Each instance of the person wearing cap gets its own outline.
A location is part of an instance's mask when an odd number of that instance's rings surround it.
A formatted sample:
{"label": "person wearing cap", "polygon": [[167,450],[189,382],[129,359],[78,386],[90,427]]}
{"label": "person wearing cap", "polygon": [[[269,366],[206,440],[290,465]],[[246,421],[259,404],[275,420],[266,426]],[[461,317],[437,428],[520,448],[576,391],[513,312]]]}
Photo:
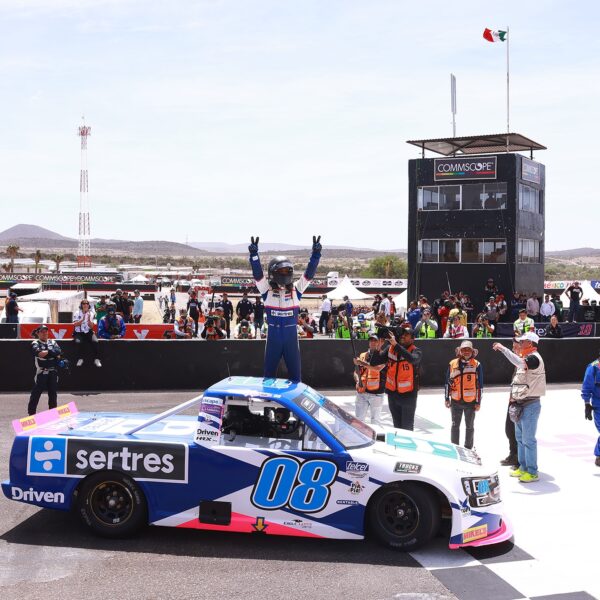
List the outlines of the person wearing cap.
{"label": "person wearing cap", "polygon": [[431,309],[428,308],[423,310],[421,318],[416,325],[415,329],[415,333],[416,337],[420,339],[427,338],[431,339],[436,337],[438,326],[437,322],[433,319],[431,313]]}
{"label": "person wearing cap", "polygon": [[60,359],[62,352],[60,347],[54,339],[48,339],[49,332],[47,325],[42,325],[37,330],[37,339],[33,341],[31,347],[34,358],[36,372],[34,378],[34,386],[31,392],[28,407],[28,415],[33,415],[36,413],[38,404],[42,393],[47,390],[48,396],[48,409],[56,408],[57,404],[58,376],[58,360]]}
{"label": "person wearing cap", "polygon": [[460,316],[456,313],[452,318],[449,324],[443,337],[446,338],[456,339],[460,339],[469,337],[467,327],[461,323]]}
{"label": "person wearing cap", "polygon": [[[585,404],[585,419],[589,420],[593,420],[598,431],[600,434],[600,360],[596,359],[587,366],[584,377],[581,390],[581,396]],[[599,436],[594,449],[595,461],[595,465],[600,467],[600,438]]]}
{"label": "person wearing cap", "polygon": [[179,311],[179,318],[175,320],[174,325],[174,332],[177,339],[191,339],[194,334],[194,322],[192,318],[187,315],[187,309],[182,307]]}
{"label": "person wearing cap", "polygon": [[511,390],[509,411],[511,420],[515,423],[515,433],[516,437],[519,467],[510,473],[511,477],[518,477],[523,484],[538,481],[537,448],[536,432],[541,408],[541,397],[545,395],[546,379],[544,362],[538,351],[539,337],[532,330],[516,339],[520,344],[520,356],[499,343],[493,343],[493,349],[502,353],[516,368],[511,384]]}
{"label": "person wearing cap", "polygon": [[242,319],[239,324],[235,327],[234,336],[235,339],[254,339],[254,334],[253,330],[250,326],[250,322],[246,319]]}
{"label": "person wearing cap", "polygon": [[490,323],[487,313],[482,313],[477,316],[476,321],[473,326],[472,333],[472,337],[479,338],[490,338],[494,336],[495,329],[494,325]]}
{"label": "person wearing cap", "polygon": [[136,289],[134,292],[134,296],[132,312],[133,322],[139,324],[141,320],[143,313],[143,308],[144,302],[143,298],[140,293],[140,291]]}
{"label": "person wearing cap", "polygon": [[356,386],[355,412],[358,419],[364,422],[369,412],[371,424],[381,425],[381,411],[383,405],[386,377],[387,356],[381,352],[384,341],[373,334],[369,334],[369,347],[367,351],[360,354],[358,358],[354,358],[353,363],[359,369],[354,371],[354,378]]}
{"label": "person wearing cap", "polygon": [[113,305],[109,305],[107,311],[107,315],[98,322],[98,337],[105,339],[116,339],[123,338],[125,334],[125,324],[123,319],[116,311],[116,307]]}
{"label": "person wearing cap", "polygon": [[526,332],[535,332],[535,325],[533,319],[527,316],[527,311],[524,307],[519,310],[519,315],[517,319],[513,324],[514,336],[519,337],[523,336]]}
{"label": "person wearing cap", "polygon": [[214,309],[214,320],[215,326],[224,331],[226,331],[227,322],[224,316],[224,309],[219,303]]}
{"label": "person wearing cap", "polygon": [[95,315],[98,322],[107,314],[107,295],[103,294],[95,305],[94,310],[95,308]]}
{"label": "person wearing cap", "polygon": [[474,437],[474,427],[475,413],[480,410],[483,385],[483,371],[480,362],[475,359],[479,351],[474,348],[471,341],[464,340],[456,350],[456,358],[450,361],[446,376],[445,393],[445,406],[451,409],[452,424],[451,429],[451,443],[459,445],[460,433],[460,425],[464,413],[466,430],[464,446],[469,449],[473,449]]}
{"label": "person wearing cap", "polygon": [[371,322],[367,320],[364,314],[360,313],[357,318],[358,322],[358,329],[356,332],[356,339],[363,339],[368,340],[373,333],[371,330]]}
{"label": "person wearing cap", "polygon": [[386,387],[389,407],[392,417],[394,427],[410,430],[414,430],[414,420],[417,401],[419,382],[419,368],[422,356],[421,350],[414,345],[414,331],[410,328],[404,328],[399,332],[399,340],[392,330],[388,331],[388,340],[390,345],[387,351],[388,364],[386,379]]}
{"label": "person wearing cap", "polygon": [[14,292],[10,292],[8,300],[6,302],[5,309],[6,319],[6,323],[19,324],[19,312],[23,312],[23,309],[19,308],[17,301],[17,294]]}

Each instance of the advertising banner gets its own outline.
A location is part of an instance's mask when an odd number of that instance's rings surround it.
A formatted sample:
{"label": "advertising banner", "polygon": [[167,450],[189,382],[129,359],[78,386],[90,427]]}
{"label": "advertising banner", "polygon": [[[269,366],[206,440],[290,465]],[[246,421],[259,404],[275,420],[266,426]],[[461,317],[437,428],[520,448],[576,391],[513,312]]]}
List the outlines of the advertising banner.
{"label": "advertising banner", "polygon": [[522,168],[521,179],[527,181],[539,184],[541,183],[541,165],[534,161],[528,159],[522,156]]}
{"label": "advertising banner", "polygon": [[64,283],[115,283],[123,281],[121,275],[79,274],[58,274],[42,273],[38,274],[28,273],[5,273],[0,276],[0,282],[41,282]]}
{"label": "advertising banner", "polygon": [[224,408],[223,398],[219,398],[203,397],[199,412],[198,421],[198,425],[194,440],[196,444],[205,445],[215,445],[219,444],[221,434],[221,430]]}
{"label": "advertising banner", "polygon": [[[123,339],[165,339],[165,332],[170,333],[174,331],[174,324],[136,324],[130,323],[126,325],[126,332]],[[56,340],[69,339],[73,338],[74,325],[70,324],[47,324],[49,331],[49,337]],[[21,324],[19,327],[20,332],[19,337],[22,339],[32,339],[34,330],[38,328],[40,324]]]}
{"label": "advertising banner", "polygon": [[450,158],[434,159],[434,181],[489,179],[497,179],[497,156],[486,156],[484,157],[454,157]]}
{"label": "advertising banner", "polygon": [[[560,325],[563,337],[593,337],[595,334],[595,323],[571,323],[561,322]],[[498,323],[496,330],[497,337],[514,337],[513,323]],[[541,338],[546,337],[546,331],[547,323],[535,323],[535,333]]]}

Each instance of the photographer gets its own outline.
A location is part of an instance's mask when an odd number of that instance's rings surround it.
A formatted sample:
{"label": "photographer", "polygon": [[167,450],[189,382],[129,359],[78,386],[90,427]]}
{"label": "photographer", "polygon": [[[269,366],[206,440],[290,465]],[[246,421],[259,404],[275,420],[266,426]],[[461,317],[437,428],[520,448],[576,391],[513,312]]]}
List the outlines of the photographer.
{"label": "photographer", "polygon": [[420,339],[427,338],[435,338],[438,329],[438,325],[436,321],[432,319],[431,313],[431,309],[425,309],[422,314],[421,318],[417,324],[416,323],[415,332],[416,336]]}
{"label": "photographer", "polygon": [[201,334],[201,338],[208,341],[219,340],[223,339],[226,335],[224,332],[217,324],[214,316],[208,316],[205,327]]}
{"label": "photographer", "polygon": [[82,353],[84,344],[90,346],[94,356],[94,364],[98,367],[102,367],[99,357],[99,343],[94,330],[94,314],[87,299],[84,299],[80,304],[79,310],[75,313],[73,318],[74,330],[73,337],[77,355],[76,367],[81,367],[84,361]]}
{"label": "photographer", "polygon": [[461,322],[459,314],[455,314],[452,318],[451,322],[448,326],[446,331],[443,337],[445,338],[460,339],[469,337],[468,332],[465,326]]}
{"label": "photographer", "polygon": [[33,415],[36,413],[39,400],[43,391],[47,391],[48,395],[48,405],[49,409],[56,408],[57,404],[58,371],[59,363],[68,367],[68,362],[61,360],[61,349],[57,342],[52,339],[48,339],[48,328],[45,324],[36,329],[38,339],[32,342],[32,352],[35,358],[34,360],[36,371],[34,379],[35,384],[30,396],[28,407],[28,415]]}
{"label": "photographer", "polygon": [[252,329],[248,320],[242,319],[235,329],[234,336],[235,339],[254,339],[254,334]]}
{"label": "photographer", "polygon": [[105,339],[116,339],[123,338],[125,334],[125,324],[123,319],[120,315],[116,313],[116,307],[113,305],[109,305],[107,315],[98,322],[98,337]]}
{"label": "photographer", "polygon": [[180,309],[180,314],[179,318],[175,320],[174,327],[174,332],[177,339],[191,339],[193,335],[194,331],[194,320],[190,317],[187,316],[187,309],[185,308]]}
{"label": "photographer", "polygon": [[298,320],[297,326],[298,336],[302,338],[314,338],[314,335],[316,327],[313,320],[311,325],[311,319],[308,313],[301,312],[299,315]]}
{"label": "photographer", "polygon": [[477,320],[473,327],[472,333],[472,337],[477,338],[490,338],[494,336],[495,326],[489,322],[488,314],[482,313],[478,315]]}
{"label": "photographer", "polygon": [[416,409],[418,390],[419,368],[422,356],[421,350],[414,346],[414,333],[412,329],[397,328],[381,329],[379,335],[385,335],[390,344],[387,354],[388,360],[388,368],[386,380],[386,387],[389,407],[392,417],[394,427],[410,430],[414,430],[414,418]]}
{"label": "photographer", "polygon": [[386,378],[386,368],[387,362],[386,355],[381,352],[384,340],[373,334],[369,334],[369,350],[360,354],[358,358],[354,358],[354,363],[359,369],[354,374],[357,393],[355,403],[356,418],[364,422],[370,409],[371,424],[381,425],[381,411],[383,403]]}

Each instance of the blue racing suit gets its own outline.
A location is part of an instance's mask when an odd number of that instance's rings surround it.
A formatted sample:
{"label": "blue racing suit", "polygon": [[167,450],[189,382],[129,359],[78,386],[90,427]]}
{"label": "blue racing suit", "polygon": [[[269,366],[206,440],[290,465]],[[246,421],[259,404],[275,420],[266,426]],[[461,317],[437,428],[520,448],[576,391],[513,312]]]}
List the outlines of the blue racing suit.
{"label": "blue racing suit", "polygon": [[268,326],[264,365],[264,378],[276,378],[278,365],[282,356],[286,364],[290,381],[298,382],[301,380],[301,367],[297,328],[299,309],[299,302],[311,279],[315,276],[320,257],[320,252],[313,252],[311,256],[305,272],[291,288],[273,288],[264,276],[262,268],[258,254],[250,254],[250,263],[257,288],[262,297],[265,304],[266,319]]}
{"label": "blue racing suit", "polygon": [[[592,403],[594,422],[599,433],[600,431],[600,360],[595,360],[587,366],[581,390],[581,396],[585,403]],[[594,451],[595,456],[600,456],[600,438],[599,436]]]}

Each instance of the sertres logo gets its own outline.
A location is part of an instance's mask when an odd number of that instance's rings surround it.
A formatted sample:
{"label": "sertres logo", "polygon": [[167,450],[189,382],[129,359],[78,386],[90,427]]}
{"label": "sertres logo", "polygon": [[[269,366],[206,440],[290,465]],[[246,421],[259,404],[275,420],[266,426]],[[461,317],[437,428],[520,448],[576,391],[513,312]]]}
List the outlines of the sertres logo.
{"label": "sertres logo", "polygon": [[114,470],[122,472],[142,481],[167,481],[177,483],[186,483],[188,455],[186,444],[114,440],[93,440],[77,438],[40,438],[32,437],[30,441],[27,475],[82,477],[101,470]]}
{"label": "sertres logo", "polygon": [[31,437],[29,448],[28,474],[41,475],[60,475],[65,473],[66,453],[66,438],[51,438]]}

